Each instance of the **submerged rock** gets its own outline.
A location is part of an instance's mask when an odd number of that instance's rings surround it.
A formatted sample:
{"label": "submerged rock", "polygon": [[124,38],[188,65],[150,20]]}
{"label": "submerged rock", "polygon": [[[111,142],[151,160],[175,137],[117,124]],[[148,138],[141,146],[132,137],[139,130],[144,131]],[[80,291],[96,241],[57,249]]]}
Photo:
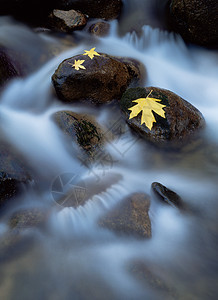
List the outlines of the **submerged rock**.
{"label": "submerged rock", "polygon": [[[120,106],[125,115],[126,121],[131,128],[147,140],[160,146],[180,146],[186,142],[196,134],[199,130],[205,126],[205,121],[200,111],[188,102],[169,90],[162,89],[154,87],[149,87],[145,88],[136,88],[128,89],[123,95],[120,102]],[[155,118],[156,122],[154,122],[151,130],[144,124],[146,123],[141,124],[141,112],[136,116],[130,119],[130,110],[128,110],[137,104],[133,101],[140,98],[145,98],[148,96],[160,100],[160,104],[165,106],[163,109],[165,113],[164,117],[152,112]]]}
{"label": "submerged rock", "polygon": [[78,100],[90,100],[96,104],[105,103],[116,99],[120,99],[126,88],[142,81],[145,71],[142,65],[134,59],[114,57],[106,54],[100,53],[93,55],[92,54],[95,48],[90,50],[91,54],[90,55],[78,55],[65,60],[61,63],[53,75],[52,80],[57,94],[60,99],[65,102],[72,102]]}
{"label": "submerged rock", "polygon": [[45,209],[33,208],[28,208],[30,209],[25,209],[17,211],[10,217],[9,224],[10,228],[15,228],[19,230],[36,227],[40,227],[44,225],[48,219],[48,213]]}
{"label": "submerged rock", "polygon": [[66,11],[62,10],[58,10],[56,9],[52,11],[52,12],[49,16],[49,27],[56,30],[69,33],[75,30],[81,29],[86,25],[87,21],[87,17],[81,13],[77,11],[73,10]]}
{"label": "submerged rock", "polygon": [[141,193],[135,193],[129,196],[116,206],[115,206],[113,210],[108,213],[99,220],[98,223],[101,227],[109,229],[113,231],[118,234],[125,235],[130,235],[135,236],[139,238],[151,238],[151,224],[148,212],[149,211],[150,201],[149,197],[145,194]]}
{"label": "submerged rock", "polygon": [[201,45],[206,46],[218,47],[218,4],[217,0],[170,0],[169,3],[169,18],[170,28],[177,32],[181,34],[184,39],[189,42],[194,43]]}
{"label": "submerged rock", "polygon": [[87,153],[90,155],[94,155],[95,151],[102,145],[103,141],[103,134],[101,130],[100,125],[91,117],[87,115],[82,114],[78,114],[71,111],[60,111],[55,113],[53,117],[58,126],[62,129],[65,134],[69,136],[72,140],[77,142],[80,147]]}
{"label": "submerged rock", "polygon": [[92,33],[92,34],[100,37],[104,37],[104,36],[108,35],[110,28],[110,24],[106,22],[100,21],[102,22],[98,22],[91,25],[89,29],[90,33]]}
{"label": "submerged rock", "polygon": [[122,5],[122,0],[97,0],[99,1],[93,0],[56,0],[55,2],[56,8],[60,8],[65,10],[72,9],[78,10],[92,18],[113,19],[117,18],[119,15],[121,11]]}
{"label": "submerged rock", "polygon": [[[148,266],[145,262],[141,261],[134,261],[129,264],[127,268],[129,272],[146,290],[149,286],[152,289],[158,299],[162,298],[165,299],[178,299],[178,294],[177,296],[176,292],[173,287],[170,286],[167,282],[166,278],[159,268],[155,268],[155,266],[151,266],[148,262]],[[158,275],[159,272],[162,276]]]}

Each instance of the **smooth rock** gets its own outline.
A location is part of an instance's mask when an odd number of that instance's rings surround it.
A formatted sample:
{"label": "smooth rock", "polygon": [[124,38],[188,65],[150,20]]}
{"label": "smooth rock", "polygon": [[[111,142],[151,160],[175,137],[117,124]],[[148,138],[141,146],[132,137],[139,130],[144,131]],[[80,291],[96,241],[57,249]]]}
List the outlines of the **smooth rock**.
{"label": "smooth rock", "polygon": [[[171,91],[154,87],[149,87],[145,88],[136,88],[128,89],[123,95],[120,102],[120,106],[123,112],[129,126],[141,136],[147,140],[159,146],[171,146],[173,147],[180,146],[186,143],[198,133],[205,125],[205,121],[200,111],[188,102]],[[146,123],[141,124],[141,112],[135,117],[129,119],[131,111],[129,109],[138,104],[133,101],[139,98],[146,98],[147,96],[161,100],[160,104],[167,105],[163,109],[165,112],[165,117],[162,117],[153,112],[156,122],[153,123],[151,130],[144,124]]]}
{"label": "smooth rock", "polygon": [[[98,104],[109,102],[115,99],[120,99],[127,87],[135,85],[143,81],[145,74],[144,66],[134,59],[114,57],[99,52],[99,56],[95,55],[92,59],[86,55],[78,55],[65,60],[59,65],[52,77],[53,84],[59,99],[65,102],[73,102],[79,100],[90,100],[95,103]],[[78,60],[82,61],[82,66],[77,71],[73,65]]]}
{"label": "smooth rock", "polygon": [[176,193],[160,183],[156,182],[153,182],[151,186],[152,190],[160,201],[167,204],[180,209],[184,209],[185,206],[180,196]]}
{"label": "smooth rock", "polygon": [[56,30],[58,31],[70,33],[72,31],[81,29],[86,25],[87,21],[87,17],[81,13],[77,11],[73,10],[66,11],[62,10],[58,10],[56,9],[52,11],[52,12],[49,16],[49,24],[51,28]]}
{"label": "smooth rock", "polygon": [[113,19],[117,18],[120,15],[122,6],[122,0],[97,0],[99,1],[93,0],[55,0],[55,4],[56,8],[67,10],[72,9],[78,10],[82,12],[83,14],[87,14],[90,18]]}

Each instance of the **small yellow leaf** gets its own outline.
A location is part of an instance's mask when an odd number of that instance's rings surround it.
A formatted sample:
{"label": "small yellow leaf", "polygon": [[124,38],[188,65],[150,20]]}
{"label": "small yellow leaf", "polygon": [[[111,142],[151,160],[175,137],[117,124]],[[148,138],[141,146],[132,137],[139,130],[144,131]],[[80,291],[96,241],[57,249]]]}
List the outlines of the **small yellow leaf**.
{"label": "small yellow leaf", "polygon": [[73,67],[77,70],[82,69],[87,69],[81,64],[83,64],[85,60],[74,60],[74,64],[71,63],[67,63],[73,66],[71,67]]}
{"label": "small yellow leaf", "polygon": [[129,119],[131,119],[135,117],[142,111],[141,122],[141,126],[144,122],[147,127],[151,130],[153,126],[153,123],[157,121],[156,120],[154,116],[152,111],[153,111],[162,117],[165,118],[165,111],[162,109],[167,106],[159,103],[162,100],[158,99],[149,97],[149,96],[152,92],[152,89],[149,94],[148,94],[146,98],[140,98],[132,101],[138,103],[132,107],[128,109],[131,110],[131,111]]}
{"label": "small yellow leaf", "polygon": [[82,55],[88,55],[92,60],[94,57],[95,56],[100,56],[100,54],[95,51],[95,48],[90,49],[89,51],[87,50],[83,50],[86,52]]}

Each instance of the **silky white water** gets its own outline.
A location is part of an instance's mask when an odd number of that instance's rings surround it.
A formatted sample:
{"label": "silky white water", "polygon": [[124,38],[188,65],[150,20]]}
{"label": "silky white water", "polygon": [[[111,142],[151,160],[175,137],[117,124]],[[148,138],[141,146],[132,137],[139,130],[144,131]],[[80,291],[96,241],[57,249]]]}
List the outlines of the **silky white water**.
{"label": "silky white water", "polygon": [[[141,38],[135,32],[119,35],[117,21],[112,21],[111,26],[111,34],[105,38],[88,38],[80,33],[81,41],[78,46],[63,52],[26,78],[14,80],[7,86],[1,95],[0,104],[0,130],[10,143],[27,159],[28,163],[37,175],[42,188],[35,193],[25,195],[24,206],[32,203],[54,207],[51,191],[54,179],[64,173],[70,172],[78,175],[85,181],[91,181],[92,189],[89,199],[83,207],[73,208],[53,208],[49,222],[49,232],[32,232],[37,238],[36,245],[14,260],[2,264],[0,272],[1,278],[0,289],[1,299],[104,299],[132,299],[168,299],[166,288],[155,289],[148,283],[137,280],[129,270],[134,262],[139,261],[145,263],[157,277],[162,279],[176,294],[175,299],[216,299],[217,291],[217,228],[218,191],[217,152],[218,136],[217,132],[218,90],[218,52],[191,46],[187,47],[179,36],[157,29],[153,29],[147,25],[143,27]],[[97,107],[77,103],[69,105],[61,103],[54,95],[51,81],[51,77],[57,67],[64,59],[80,53],[94,46],[97,51],[117,56],[132,57],[143,63],[147,71],[147,79],[144,85],[168,89],[176,93],[199,109],[204,116],[207,126],[201,137],[206,145],[212,145],[206,156],[193,152],[191,158],[185,153],[179,155],[151,147],[132,133],[122,119],[119,110],[114,119],[120,121],[125,130],[123,136],[105,145],[105,151],[110,155],[111,161],[106,166],[97,162],[88,168],[72,153],[78,153],[77,146],[72,152],[66,147],[64,137],[52,120],[53,113],[60,110],[69,110],[91,114],[103,125],[110,124],[111,117],[110,106]],[[107,230],[98,227],[97,219],[132,192],[144,192],[151,195],[150,217],[152,224],[152,239],[143,241],[128,237],[119,237]],[[171,207],[163,206],[154,199],[150,189],[153,181],[160,182],[175,191],[189,204],[196,209],[197,213],[184,214]],[[16,27],[17,32],[24,31],[31,35],[28,29]],[[0,232],[4,232],[6,224],[2,222]]]}

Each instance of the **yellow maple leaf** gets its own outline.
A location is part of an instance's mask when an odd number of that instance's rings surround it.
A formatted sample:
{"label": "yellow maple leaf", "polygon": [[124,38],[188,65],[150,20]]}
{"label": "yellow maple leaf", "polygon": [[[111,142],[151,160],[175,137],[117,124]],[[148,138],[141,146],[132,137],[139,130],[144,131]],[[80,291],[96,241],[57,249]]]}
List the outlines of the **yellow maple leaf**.
{"label": "yellow maple leaf", "polygon": [[95,56],[100,56],[100,54],[95,51],[95,48],[93,48],[91,49],[89,51],[85,50],[83,51],[87,52],[82,55],[88,55],[92,60],[94,57]]}
{"label": "yellow maple leaf", "polygon": [[146,98],[140,98],[132,101],[138,103],[132,107],[128,109],[131,110],[131,111],[129,119],[131,119],[135,117],[142,111],[141,122],[141,126],[144,122],[147,127],[151,130],[153,126],[153,123],[157,121],[156,120],[154,116],[152,111],[153,111],[162,117],[165,118],[165,111],[162,109],[167,106],[159,103],[162,100],[158,99],[149,97],[152,92],[152,89],[149,94],[148,94]]}
{"label": "yellow maple leaf", "polygon": [[67,63],[73,66],[76,70],[83,69],[87,69],[81,64],[83,64],[85,60],[74,60],[74,64],[70,63]]}

